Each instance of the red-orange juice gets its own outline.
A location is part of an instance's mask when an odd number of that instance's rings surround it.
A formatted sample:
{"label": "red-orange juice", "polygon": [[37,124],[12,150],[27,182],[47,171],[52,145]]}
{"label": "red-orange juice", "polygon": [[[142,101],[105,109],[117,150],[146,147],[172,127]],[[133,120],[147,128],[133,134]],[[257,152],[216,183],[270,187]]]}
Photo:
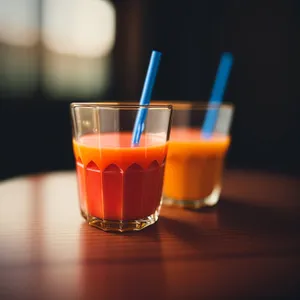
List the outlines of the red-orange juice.
{"label": "red-orange juice", "polygon": [[116,133],[88,134],[80,137],[77,141],[73,140],[74,155],[76,160],[77,175],[80,199],[80,207],[83,214],[86,215],[88,220],[92,218],[111,221],[127,221],[143,219],[155,214],[159,208],[161,199],[165,160],[167,152],[167,143],[155,135],[142,136],[141,141],[138,147],[131,147],[132,132]]}
{"label": "red-orange juice", "polygon": [[168,143],[168,151],[164,181],[163,194],[167,204],[171,201],[175,205],[177,200],[181,206],[190,206],[184,204],[188,202],[193,206],[193,201],[197,201],[197,207],[204,206],[205,202],[215,189],[220,190],[221,181],[224,159],[230,143],[230,136],[214,133],[212,137],[208,139],[200,138],[201,134],[199,129],[184,129],[172,128],[170,140]]}

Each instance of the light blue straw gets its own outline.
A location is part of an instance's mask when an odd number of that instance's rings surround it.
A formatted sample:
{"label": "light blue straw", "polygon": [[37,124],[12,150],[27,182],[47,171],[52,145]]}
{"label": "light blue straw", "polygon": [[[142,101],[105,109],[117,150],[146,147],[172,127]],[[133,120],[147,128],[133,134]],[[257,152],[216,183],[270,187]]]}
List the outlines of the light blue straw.
{"label": "light blue straw", "polygon": [[214,130],[218,115],[218,109],[221,104],[223,100],[224,93],[230,73],[233,62],[233,57],[231,53],[223,53],[220,62],[217,72],[212,92],[208,105],[208,108],[202,128],[202,136],[205,138],[210,138]]}
{"label": "light blue straw", "polygon": [[[150,103],[153,88],[160,61],[161,55],[161,53],[157,51],[152,51],[152,53],[145,80],[142,93],[140,100],[140,105],[149,105]],[[143,107],[141,107],[138,112],[135,122],[134,129],[133,128],[132,144],[134,145],[138,145],[140,141],[141,135],[144,129],[144,126],[147,114],[147,108]]]}

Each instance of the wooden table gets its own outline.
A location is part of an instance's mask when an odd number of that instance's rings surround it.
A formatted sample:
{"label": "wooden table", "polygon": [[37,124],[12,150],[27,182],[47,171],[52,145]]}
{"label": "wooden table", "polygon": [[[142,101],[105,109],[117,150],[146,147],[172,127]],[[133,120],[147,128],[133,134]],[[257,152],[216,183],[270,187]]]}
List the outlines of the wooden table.
{"label": "wooden table", "polygon": [[300,295],[300,179],[277,175],[238,171],[228,171],[225,176],[224,189],[220,203],[215,208],[195,212],[173,208],[163,208],[160,219],[158,223],[140,232],[125,234],[106,233],[88,226],[79,215],[75,174],[71,172],[61,172],[29,177],[16,178],[0,183],[0,299],[175,299],[255,299],[268,296],[277,296],[282,299],[295,298]]}

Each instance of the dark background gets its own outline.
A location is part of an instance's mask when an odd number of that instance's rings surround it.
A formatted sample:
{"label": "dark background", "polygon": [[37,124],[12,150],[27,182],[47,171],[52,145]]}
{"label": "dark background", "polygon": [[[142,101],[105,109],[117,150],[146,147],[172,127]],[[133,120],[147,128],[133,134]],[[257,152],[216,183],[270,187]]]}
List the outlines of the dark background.
{"label": "dark background", "polygon": [[[161,100],[208,100],[220,57],[222,51],[231,51],[235,59],[231,75],[225,95],[225,100],[234,103],[236,108],[232,131],[232,143],[227,162],[227,168],[244,168],[265,170],[299,175],[300,153],[299,133],[300,129],[299,115],[300,111],[299,100],[298,70],[300,66],[299,23],[300,3],[296,0],[273,1],[269,0],[196,0],[192,1],[166,0],[111,0],[116,13],[116,31],[115,42],[111,52],[105,57],[111,62],[107,76],[109,82],[104,90],[84,95],[71,88],[63,94],[49,90],[46,67],[50,65],[49,54],[40,36],[37,42],[29,48],[11,45],[0,39],[0,117],[1,139],[0,155],[1,159],[0,175],[1,179],[22,174],[74,168],[71,140],[69,105],[71,101],[120,101],[139,100],[145,74],[152,49],[161,50],[163,55],[152,99]],[[43,2],[37,0],[34,8],[37,28],[42,31],[43,23]],[[74,58],[74,65],[88,62],[87,58]],[[35,59],[35,75],[32,74],[30,57]],[[62,65],[69,60],[73,63],[72,57],[61,56]],[[97,64],[91,63],[91,70],[97,68]],[[24,63],[28,66],[25,71],[22,67]],[[1,31],[11,29],[2,26]]]}

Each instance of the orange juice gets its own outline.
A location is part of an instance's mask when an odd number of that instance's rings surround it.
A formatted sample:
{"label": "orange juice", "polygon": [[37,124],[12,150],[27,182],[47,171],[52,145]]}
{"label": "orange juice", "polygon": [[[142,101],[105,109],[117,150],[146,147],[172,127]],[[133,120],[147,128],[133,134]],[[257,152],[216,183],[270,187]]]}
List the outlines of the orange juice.
{"label": "orange juice", "polygon": [[220,189],[223,166],[224,159],[230,143],[230,136],[214,133],[212,137],[208,139],[201,138],[201,134],[199,129],[180,128],[172,128],[167,157],[164,182],[163,193],[165,199],[171,199],[174,205],[179,200],[182,206],[185,206],[184,201],[199,201],[199,206],[205,205],[206,199],[212,194],[215,189]]}
{"label": "orange juice", "polygon": [[89,134],[81,136],[77,141],[73,140],[73,146],[76,162],[81,212],[88,218],[95,218],[103,220],[120,221],[139,220],[155,214],[160,205],[162,190],[165,160],[167,152],[167,143],[155,135],[146,137],[142,136],[140,143],[138,147],[131,147],[131,143],[132,133],[119,133]]}

